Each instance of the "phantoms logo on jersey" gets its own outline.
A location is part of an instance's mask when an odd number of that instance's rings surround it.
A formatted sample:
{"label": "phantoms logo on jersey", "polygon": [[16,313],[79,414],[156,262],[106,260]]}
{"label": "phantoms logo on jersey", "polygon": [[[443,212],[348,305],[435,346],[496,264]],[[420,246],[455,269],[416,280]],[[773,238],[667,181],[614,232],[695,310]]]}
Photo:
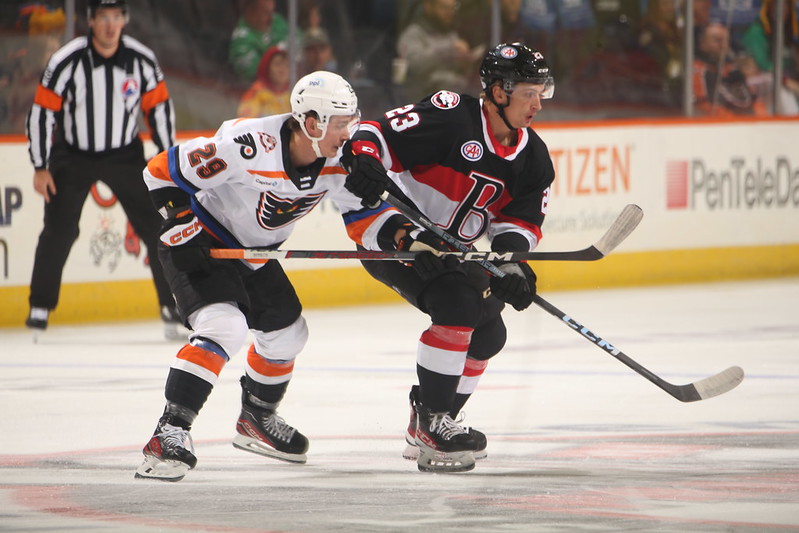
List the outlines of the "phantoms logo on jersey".
{"label": "phantoms logo on jersey", "polygon": [[666,205],[668,209],[699,209],[704,208],[709,210],[799,207],[799,167],[795,166],[787,157],[778,157],[773,160],[765,160],[759,157],[753,161],[742,158],[732,158],[728,165],[716,168],[709,166],[707,162],[701,159],[674,161],[666,162]]}
{"label": "phantoms logo on jersey", "polygon": [[456,107],[460,102],[460,95],[446,90],[443,90],[438,92],[431,97],[431,103],[436,107],[440,109],[451,109]]}
{"label": "phantoms logo on jersey", "polygon": [[264,192],[261,195],[257,212],[257,220],[260,226],[266,229],[271,230],[277,229],[293,223],[296,219],[300,218],[312,210],[314,206],[320,202],[326,193],[311,194],[307,196],[296,198],[281,198],[270,192]]}
{"label": "phantoms logo on jersey", "polygon": [[259,132],[259,136],[261,144],[263,147],[266,153],[268,153],[275,149],[276,145],[277,145],[277,141],[275,137],[267,133],[263,132]]}

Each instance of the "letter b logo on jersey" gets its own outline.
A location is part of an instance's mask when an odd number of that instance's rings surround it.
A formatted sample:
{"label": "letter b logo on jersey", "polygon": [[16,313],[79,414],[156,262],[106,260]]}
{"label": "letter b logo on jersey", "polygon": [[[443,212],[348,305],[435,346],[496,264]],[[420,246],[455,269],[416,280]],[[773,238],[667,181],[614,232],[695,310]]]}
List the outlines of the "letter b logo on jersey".
{"label": "letter b logo on jersey", "polygon": [[474,241],[484,233],[488,225],[489,219],[488,207],[500,198],[504,189],[503,182],[473,171],[468,176],[474,183],[472,188],[462,199],[453,216],[449,227],[452,233],[467,242]]}

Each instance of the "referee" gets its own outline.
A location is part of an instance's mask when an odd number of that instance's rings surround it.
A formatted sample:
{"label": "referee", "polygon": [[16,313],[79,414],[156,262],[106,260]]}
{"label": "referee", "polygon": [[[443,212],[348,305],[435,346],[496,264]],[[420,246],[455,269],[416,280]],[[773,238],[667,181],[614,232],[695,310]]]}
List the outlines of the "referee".
{"label": "referee", "polygon": [[72,40],[52,55],[41,78],[26,124],[30,155],[34,168],[34,189],[45,198],[44,227],[39,237],[31,280],[27,326],[35,330],[45,330],[49,314],[58,303],[63,269],[72,245],[78,236],[81,211],[92,185],[98,180],[104,182],[117,197],[135,231],[145,243],[159,301],[167,338],[178,338],[178,320],[172,296],[157,255],[157,245],[161,220],[151,203],[141,174],[146,162],[137,124],[139,110],[143,113],[159,153],[175,143],[174,112],[161,69],[153,52],[138,41],[121,33],[128,20],[126,0],[88,0],[89,35]]}

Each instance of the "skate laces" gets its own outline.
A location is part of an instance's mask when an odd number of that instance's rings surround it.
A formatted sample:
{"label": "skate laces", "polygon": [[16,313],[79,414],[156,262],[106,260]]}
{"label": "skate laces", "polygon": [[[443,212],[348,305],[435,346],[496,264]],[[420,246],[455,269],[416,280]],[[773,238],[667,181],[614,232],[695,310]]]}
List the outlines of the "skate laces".
{"label": "skate laces", "polygon": [[457,417],[453,420],[455,424],[458,424],[462,426],[468,434],[470,427],[463,424],[463,422],[465,419],[466,415],[465,411],[462,411],[458,413]]}
{"label": "skate laces", "polygon": [[449,440],[455,436],[461,434],[468,434],[468,430],[463,427],[450,417],[448,413],[439,413],[434,415],[430,423],[430,431],[436,433],[446,440]]}
{"label": "skate laces", "polygon": [[189,451],[194,452],[193,441],[190,432],[178,426],[174,426],[170,424],[164,424],[158,436],[163,442],[162,446],[168,449],[181,448],[186,449],[186,443],[188,440],[189,447]]}
{"label": "skate laces", "polygon": [[289,442],[295,434],[296,429],[286,423],[284,419],[273,413],[262,419],[263,426],[268,432],[284,442]]}

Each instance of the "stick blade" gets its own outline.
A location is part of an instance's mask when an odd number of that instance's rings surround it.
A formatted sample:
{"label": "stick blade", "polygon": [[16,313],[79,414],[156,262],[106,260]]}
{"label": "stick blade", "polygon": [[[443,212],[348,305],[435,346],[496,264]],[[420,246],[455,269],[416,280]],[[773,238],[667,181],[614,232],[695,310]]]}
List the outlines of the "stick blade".
{"label": "stick blade", "polygon": [[643,211],[638,205],[632,204],[628,204],[619,216],[598,242],[594,246],[603,256],[607,255],[629,236],[642,220],[643,216]]}
{"label": "stick blade", "polygon": [[739,385],[744,380],[744,373],[743,369],[737,366],[733,366],[713,376],[708,377],[694,383],[674,388],[676,390],[668,391],[677,399],[684,402],[690,402],[703,400],[718,396],[730,391]]}

